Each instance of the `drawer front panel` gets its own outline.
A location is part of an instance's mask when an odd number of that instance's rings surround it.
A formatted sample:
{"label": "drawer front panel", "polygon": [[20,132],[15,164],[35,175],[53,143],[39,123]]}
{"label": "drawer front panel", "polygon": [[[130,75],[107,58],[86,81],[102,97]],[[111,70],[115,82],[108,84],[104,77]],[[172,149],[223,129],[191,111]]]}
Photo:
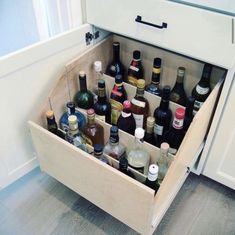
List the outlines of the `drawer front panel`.
{"label": "drawer front panel", "polygon": [[[153,0],[145,1],[137,0],[119,1],[117,2],[113,0],[107,1],[103,0],[99,1],[91,0],[87,0],[87,16],[88,22],[102,28],[110,31],[155,45],[204,61],[226,68],[232,66],[232,62],[235,58],[234,27],[232,17],[172,2],[166,1],[159,1]],[[164,22],[167,24],[167,28],[157,28],[155,25],[162,26]],[[137,16],[141,16],[142,23],[136,21]],[[144,23],[148,22],[153,25],[148,25]]]}

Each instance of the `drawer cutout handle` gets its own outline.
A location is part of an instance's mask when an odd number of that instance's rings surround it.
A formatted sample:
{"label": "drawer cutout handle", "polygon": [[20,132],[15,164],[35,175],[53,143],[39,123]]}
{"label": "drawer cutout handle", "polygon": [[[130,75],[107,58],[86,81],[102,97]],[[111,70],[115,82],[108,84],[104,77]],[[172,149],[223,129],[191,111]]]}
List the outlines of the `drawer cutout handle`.
{"label": "drawer cutout handle", "polygon": [[139,23],[144,24],[157,28],[162,29],[167,28],[167,23],[163,22],[162,21],[162,25],[157,25],[149,22],[143,21],[142,20],[142,16],[137,15],[136,19],[134,20]]}

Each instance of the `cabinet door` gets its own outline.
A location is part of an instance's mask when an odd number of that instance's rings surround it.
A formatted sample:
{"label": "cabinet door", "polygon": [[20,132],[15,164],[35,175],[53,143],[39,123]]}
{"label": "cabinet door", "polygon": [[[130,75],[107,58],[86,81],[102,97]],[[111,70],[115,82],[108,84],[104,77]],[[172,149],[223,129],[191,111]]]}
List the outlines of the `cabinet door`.
{"label": "cabinet door", "polygon": [[[233,17],[189,6],[184,5],[169,1],[155,0],[150,0],[146,1],[138,0],[119,1],[111,0],[107,1],[103,0],[98,1],[92,0],[87,0],[87,18],[88,22],[104,29],[139,40],[156,45],[163,48],[174,51],[178,53],[204,61],[223,67],[228,68],[232,66],[232,62],[235,57],[234,30],[234,22]],[[146,22],[151,24],[147,26]],[[156,25],[161,27],[156,27]]]}
{"label": "cabinet door", "polygon": [[234,97],[235,89],[235,76],[233,82],[224,111],[222,118],[220,121],[211,149],[209,153],[208,160],[204,169],[203,174],[231,188],[235,189],[235,172],[234,168],[235,164],[235,159],[234,155],[235,151],[235,111],[234,113],[235,101]]}

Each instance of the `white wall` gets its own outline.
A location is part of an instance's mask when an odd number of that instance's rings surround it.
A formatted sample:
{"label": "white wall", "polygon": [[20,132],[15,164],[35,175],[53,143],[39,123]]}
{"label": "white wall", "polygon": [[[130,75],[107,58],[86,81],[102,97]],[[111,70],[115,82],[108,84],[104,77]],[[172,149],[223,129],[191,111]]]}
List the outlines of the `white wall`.
{"label": "white wall", "polygon": [[37,108],[45,98],[54,82],[63,69],[64,64],[76,56],[87,47],[85,43],[85,32],[91,31],[90,25],[83,25],[80,29],[74,30],[49,40],[27,48],[9,56],[3,57],[0,61],[0,104],[1,116],[0,127],[1,131],[0,152],[0,187],[3,187],[15,180],[37,166],[37,162],[35,158],[34,150],[31,142],[27,125],[27,121],[32,113],[37,111]]}

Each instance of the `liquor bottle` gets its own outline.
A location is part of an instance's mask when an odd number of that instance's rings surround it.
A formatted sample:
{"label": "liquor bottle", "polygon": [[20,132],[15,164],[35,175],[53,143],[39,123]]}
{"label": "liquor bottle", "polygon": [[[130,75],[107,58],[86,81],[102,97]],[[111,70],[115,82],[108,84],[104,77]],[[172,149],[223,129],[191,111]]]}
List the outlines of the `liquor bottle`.
{"label": "liquor bottle", "polygon": [[149,104],[147,100],[144,96],[145,80],[141,79],[140,78],[137,82],[137,88],[135,97],[132,99],[131,104],[132,104],[131,109],[136,122],[136,127],[145,128],[148,115],[149,115]]}
{"label": "liquor bottle", "polygon": [[158,96],[161,96],[162,91],[160,87],[160,83],[161,69],[161,58],[154,58],[153,64],[152,75],[152,79],[150,84],[146,86],[145,90],[148,92]]}
{"label": "liquor bottle", "polygon": [[136,125],[134,117],[131,111],[131,102],[127,100],[123,102],[123,112],[122,110],[121,114],[118,119],[117,124],[118,128],[130,134],[134,135],[135,129],[136,129]]}
{"label": "liquor bottle", "polygon": [[103,154],[103,145],[99,144],[95,144],[94,147],[94,157],[95,157],[101,161],[109,165],[110,165],[109,159],[105,156]]}
{"label": "liquor bottle", "polygon": [[206,63],[204,66],[201,79],[200,80],[198,84],[194,87],[192,91],[192,95],[195,99],[194,106],[194,115],[198,111],[209,95],[211,91],[210,80],[210,78],[212,70],[212,65]]}
{"label": "liquor bottle", "polygon": [[48,131],[49,131],[54,134],[57,135],[58,127],[58,126],[55,119],[54,112],[51,110],[49,110],[46,112],[47,126]]}
{"label": "liquor bottle", "polygon": [[113,59],[111,63],[111,64],[108,65],[107,70],[107,74],[113,77],[116,77],[116,75],[122,75],[123,78],[124,76],[124,67],[120,60],[120,43],[118,42],[113,42]]}
{"label": "liquor bottle", "polygon": [[80,91],[78,91],[74,98],[75,102],[79,108],[85,109],[89,109],[89,108],[93,107],[94,103],[94,98],[92,92],[87,89],[86,79],[86,75],[84,71],[80,71],[79,73]]}
{"label": "liquor bottle", "polygon": [[118,130],[117,126],[112,126],[110,129],[110,135],[108,143],[105,145],[104,149],[104,153],[114,158],[115,159],[119,160],[119,159],[125,152],[125,147],[121,144],[119,143],[119,139]]}
{"label": "liquor bottle", "polygon": [[183,128],[185,132],[187,131],[193,119],[193,113],[195,98],[191,96],[189,97],[188,98],[186,104],[185,116],[184,120],[184,124]]}
{"label": "liquor bottle", "polygon": [[150,156],[149,154],[143,147],[144,129],[140,128],[136,128],[135,133],[135,138],[134,142],[127,150],[127,157],[129,166],[146,175],[147,175],[148,171],[149,162],[150,160]]}
{"label": "liquor bottle", "polygon": [[104,128],[99,124],[95,122],[95,114],[94,109],[91,109],[87,110],[87,123],[85,126],[82,130],[84,139],[86,140],[86,143],[92,146],[93,146],[96,144],[100,144],[104,145]]}
{"label": "liquor bottle", "polygon": [[69,130],[69,126],[68,117],[71,115],[75,115],[77,117],[78,123],[78,128],[80,129],[84,127],[86,123],[86,120],[84,115],[80,112],[75,109],[75,103],[71,101],[69,103],[68,101],[66,105],[67,109],[67,113],[66,111],[61,117],[59,123],[60,123],[60,127],[63,131],[67,132]]}
{"label": "liquor bottle", "polygon": [[[105,80],[103,79],[102,66],[102,62],[100,61],[95,61],[94,63],[95,77],[96,81],[96,85],[94,89],[93,88],[94,103],[96,103],[98,99],[98,84],[99,80]],[[106,92],[106,95],[108,98],[107,94]]]}
{"label": "liquor bottle", "polygon": [[169,153],[169,144],[165,142],[163,142],[160,147],[160,157],[158,161],[157,162],[159,168],[158,179],[160,183],[161,183],[165,176],[169,166],[168,151]]}
{"label": "liquor bottle", "polygon": [[117,125],[117,121],[123,109],[123,103],[127,98],[127,94],[125,89],[123,85],[123,80],[121,75],[117,75],[115,78],[115,84],[112,90],[110,95],[111,111],[111,121],[112,125]]}
{"label": "liquor bottle", "polygon": [[177,151],[184,137],[183,125],[185,114],[185,109],[183,108],[177,108],[175,112],[175,116],[173,121],[172,126],[164,135],[164,142],[167,142],[170,146],[170,152],[174,155]]}
{"label": "liquor bottle", "polygon": [[106,122],[110,124],[111,122],[111,104],[107,101],[105,85],[105,81],[103,80],[99,80],[98,83],[98,99],[96,103],[94,105],[94,109],[96,114],[96,118]]}
{"label": "liquor bottle", "polygon": [[171,92],[170,96],[170,100],[183,106],[185,106],[187,97],[184,88],[184,84],[183,84],[185,73],[185,68],[183,67],[179,67],[177,71],[177,75],[176,82]]}
{"label": "liquor bottle", "polygon": [[145,180],[145,185],[149,187],[155,191],[155,193],[157,192],[160,186],[160,184],[158,182],[158,170],[159,170],[157,165],[156,164],[152,164],[149,166],[148,175],[146,181]]}
{"label": "liquor bottle", "polygon": [[130,66],[128,70],[128,83],[132,84],[132,85],[136,86],[137,84],[138,79],[143,79],[143,67],[141,61],[141,52],[137,50],[136,49],[133,53],[133,58],[131,62]]}
{"label": "liquor bottle", "polygon": [[86,145],[86,141],[85,140],[82,136],[78,128],[78,123],[77,116],[73,115],[70,115],[68,118],[69,125],[69,129],[66,133],[65,139],[70,143],[83,150],[83,151],[87,151]]}
{"label": "liquor bottle", "polygon": [[159,107],[155,109],[154,114],[155,119],[154,132],[156,142],[156,146],[159,147],[163,141],[163,136],[165,132],[169,129],[171,124],[172,114],[171,110],[169,108],[169,102],[170,90],[171,90],[170,86],[164,86],[163,88],[161,101]]}
{"label": "liquor bottle", "polygon": [[123,173],[129,176],[130,176],[130,177],[135,179],[135,177],[133,173],[128,169],[128,161],[126,157],[125,156],[121,156],[123,157],[120,157],[119,162],[119,170]]}
{"label": "liquor bottle", "polygon": [[155,146],[156,143],[153,130],[154,129],[155,119],[154,117],[150,116],[147,119],[147,124],[145,133],[144,140],[145,141]]}

